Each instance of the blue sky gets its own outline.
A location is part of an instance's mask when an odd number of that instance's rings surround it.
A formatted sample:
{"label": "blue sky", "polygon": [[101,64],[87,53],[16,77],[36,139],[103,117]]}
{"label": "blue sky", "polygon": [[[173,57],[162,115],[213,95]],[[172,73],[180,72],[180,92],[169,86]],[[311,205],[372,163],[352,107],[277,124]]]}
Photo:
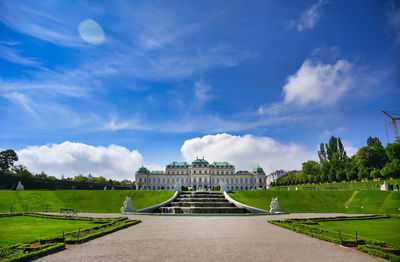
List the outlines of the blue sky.
{"label": "blue sky", "polygon": [[400,6],[394,1],[187,1],[119,1],[115,2],[83,1],[72,4],[68,1],[0,1],[0,120],[3,124],[0,133],[0,149],[17,149],[22,163],[35,172],[43,171],[56,176],[92,173],[109,177],[131,179],[136,168],[142,164],[158,170],[173,160],[190,160],[198,156],[204,156],[211,161],[231,161],[240,169],[249,169],[258,163],[269,172],[279,168],[288,169],[300,168],[302,160],[316,159],[316,149],[319,143],[327,141],[332,134],[343,139],[350,155],[366,143],[367,136],[376,136],[385,144],[393,141],[393,130],[389,128],[387,137],[381,110],[399,110],[400,92]]}

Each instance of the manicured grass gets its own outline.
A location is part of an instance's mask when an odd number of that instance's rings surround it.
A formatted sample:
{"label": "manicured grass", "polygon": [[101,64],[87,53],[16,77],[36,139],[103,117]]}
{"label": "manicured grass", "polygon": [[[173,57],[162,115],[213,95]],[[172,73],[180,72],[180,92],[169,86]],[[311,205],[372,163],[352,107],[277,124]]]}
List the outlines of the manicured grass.
{"label": "manicured grass", "polygon": [[60,208],[72,208],[78,212],[111,213],[119,213],[126,196],[132,197],[133,210],[137,210],[161,203],[169,199],[173,196],[174,192],[170,191],[158,191],[148,190],[144,191],[122,190],[111,190],[107,191],[99,190],[65,190],[49,191],[27,190],[25,191],[0,191],[0,212],[9,212],[11,203],[13,212],[18,212],[25,211],[27,206],[27,211],[38,211],[59,212]]}
{"label": "manicured grass", "polygon": [[[333,188],[339,189],[356,190],[379,190],[381,185],[384,183],[384,180],[380,180],[382,181],[365,181],[347,182],[331,183],[317,184],[299,185],[283,186],[273,187],[270,189],[275,190],[287,190],[288,186],[291,190],[295,190],[296,187],[301,190],[304,188],[307,189],[313,188],[321,190],[330,190]],[[386,181],[388,185],[393,184],[394,185],[394,189],[396,189],[395,185],[398,184],[400,185],[400,179],[396,179],[392,180],[385,180]],[[376,187],[376,184],[378,184],[379,188]]]}
{"label": "manicured grass", "polygon": [[281,208],[284,212],[291,213],[305,213],[309,212],[326,213],[330,212],[353,213],[400,213],[400,192],[376,191],[354,191],[350,190],[336,191],[292,191],[264,190],[262,191],[237,191],[229,193],[232,198],[245,204],[266,210],[268,210],[272,197],[278,197],[278,201]]}
{"label": "manicured grass", "polygon": [[37,218],[25,216],[14,216],[10,217],[0,217],[0,248],[20,243],[35,241],[41,238],[59,235],[64,231],[65,233],[75,231],[80,229],[85,229],[97,226],[98,225],[88,221],[70,220],[49,219],[43,218]]}
{"label": "manicured grass", "polygon": [[340,228],[342,233],[345,233],[355,235],[356,230],[358,235],[358,236],[370,239],[381,241],[389,244],[393,246],[400,246],[400,218],[389,218],[387,219],[383,219],[344,221],[336,221],[320,222],[320,227],[326,229],[333,230],[338,232]]}

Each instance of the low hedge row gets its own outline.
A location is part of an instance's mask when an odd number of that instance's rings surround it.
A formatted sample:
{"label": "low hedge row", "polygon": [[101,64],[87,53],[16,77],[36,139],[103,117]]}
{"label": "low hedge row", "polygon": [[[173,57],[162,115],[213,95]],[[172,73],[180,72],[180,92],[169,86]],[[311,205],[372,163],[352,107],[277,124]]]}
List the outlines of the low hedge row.
{"label": "low hedge row", "polygon": [[[141,220],[128,220],[128,217],[106,218],[80,217],[75,217],[51,215],[38,213],[9,213],[5,214],[0,214],[0,217],[15,216],[28,216],[40,218],[51,219],[80,220],[91,221],[95,224],[99,224],[99,225],[81,230],[68,233],[64,236],[60,235],[41,239],[37,241],[40,246],[33,246],[29,243],[22,244],[18,244],[0,249],[0,261],[24,261],[31,260],[59,251],[65,248],[65,244],[79,244],[116,231],[136,224],[141,222]],[[73,236],[80,235],[83,234],[83,237],[78,239]]]}
{"label": "low hedge row", "polygon": [[121,229],[123,229],[133,225],[137,224],[141,222],[141,220],[135,220],[131,221],[128,221],[120,225],[110,227],[105,230],[88,235],[78,239],[72,238],[67,238],[65,239],[65,243],[70,244],[78,244],[83,243],[96,238],[112,233]]}
{"label": "low hedge row", "polygon": [[[58,243],[54,244],[48,244],[35,248],[31,248],[31,250],[27,250],[28,252],[29,253],[24,253],[18,256],[4,259],[2,262],[12,262],[27,261],[36,259],[46,255],[54,253],[62,250],[65,249],[65,243]],[[15,245],[11,248],[18,249],[19,245]],[[24,251],[27,247],[23,247]],[[8,250],[12,247],[7,247]],[[23,243],[22,246],[24,245]]]}
{"label": "low hedge row", "polygon": [[395,254],[391,253],[388,249],[383,250],[383,249],[376,248],[375,246],[363,245],[359,245],[358,248],[358,250],[362,251],[369,254],[373,256],[379,257],[390,260],[391,261],[399,262],[400,260],[400,255]]}
{"label": "low hedge row", "polygon": [[353,247],[357,246],[360,250],[369,254],[391,260],[392,261],[400,261],[400,248],[396,247],[395,248],[389,247],[383,242],[365,238],[360,238],[356,239],[353,235],[342,233],[339,236],[339,233],[335,231],[325,229],[318,227],[319,223],[317,222],[336,221],[350,220],[358,220],[375,219],[390,218],[390,216],[384,215],[372,215],[374,216],[350,217],[321,218],[299,219],[286,219],[282,221],[267,221],[270,223],[276,225],[295,231],[295,232],[305,234],[310,236],[316,238],[345,246],[349,246]]}

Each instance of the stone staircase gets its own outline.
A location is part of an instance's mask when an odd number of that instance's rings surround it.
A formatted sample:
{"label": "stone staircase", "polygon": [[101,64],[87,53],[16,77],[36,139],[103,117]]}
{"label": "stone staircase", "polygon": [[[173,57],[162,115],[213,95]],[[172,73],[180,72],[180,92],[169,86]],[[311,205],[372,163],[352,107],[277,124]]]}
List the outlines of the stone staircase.
{"label": "stone staircase", "polygon": [[162,207],[155,211],[157,213],[178,213],[189,214],[206,213],[210,214],[227,213],[250,213],[246,209],[237,207],[226,199],[225,198],[222,193],[214,192],[181,192],[179,196],[172,202],[166,206]]}

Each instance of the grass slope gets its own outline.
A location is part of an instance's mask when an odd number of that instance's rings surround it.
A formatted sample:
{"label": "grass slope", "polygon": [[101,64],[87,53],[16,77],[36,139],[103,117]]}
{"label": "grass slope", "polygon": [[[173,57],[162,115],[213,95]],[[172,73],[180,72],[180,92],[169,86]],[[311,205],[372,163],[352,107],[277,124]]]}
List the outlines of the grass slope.
{"label": "grass slope", "polygon": [[174,192],[168,191],[154,191],[150,190],[142,191],[114,190],[105,191],[101,190],[68,190],[46,191],[26,190],[28,191],[0,191],[0,212],[9,212],[11,203],[13,212],[18,212],[25,211],[27,206],[29,211],[45,211],[47,206],[47,211],[52,212],[57,212],[62,208],[72,208],[78,212],[111,213],[118,213],[126,196],[132,197],[133,210],[137,210],[161,203],[169,199],[173,196]]}
{"label": "grass slope", "polygon": [[385,242],[393,246],[400,246],[400,218],[389,218],[387,219],[361,220],[349,221],[336,221],[320,222],[319,227],[330,230],[337,231],[342,230],[340,232],[355,235],[356,230],[359,237],[367,238]]}
{"label": "grass slope", "polygon": [[395,189],[395,185],[398,184],[400,185],[400,179],[396,179],[392,180],[370,181],[343,182],[334,183],[314,184],[299,185],[283,186],[271,187],[272,190],[287,190],[288,186],[291,190],[295,190],[296,186],[298,189],[309,188],[313,188],[321,190],[328,190],[334,188],[338,189],[355,190],[380,190],[376,186],[377,183],[379,187],[386,181],[388,185],[393,183]]}
{"label": "grass slope", "polygon": [[237,191],[229,193],[232,198],[242,203],[262,209],[269,210],[269,206],[272,197],[278,197],[278,201],[281,208],[284,212],[293,213],[303,213],[312,212],[325,213],[330,212],[353,213],[400,213],[400,192],[372,191],[360,191],[355,195],[353,190],[337,191],[283,191],[267,190],[265,191]]}
{"label": "grass slope", "polygon": [[48,237],[60,234],[64,231],[66,233],[75,231],[80,228],[85,229],[97,226],[98,225],[88,221],[65,220],[38,218],[22,216],[14,216],[12,217],[4,217],[0,218],[0,248],[16,244],[34,241],[44,237]]}

